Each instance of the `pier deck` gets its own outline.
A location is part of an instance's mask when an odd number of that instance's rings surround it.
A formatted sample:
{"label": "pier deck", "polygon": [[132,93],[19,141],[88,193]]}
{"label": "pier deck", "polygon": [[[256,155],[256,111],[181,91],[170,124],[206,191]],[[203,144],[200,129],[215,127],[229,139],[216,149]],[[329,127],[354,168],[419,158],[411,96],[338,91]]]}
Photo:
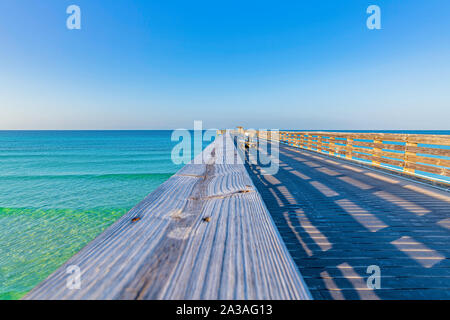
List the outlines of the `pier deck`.
{"label": "pier deck", "polygon": [[[310,294],[294,262],[288,252],[259,194],[256,190],[243,164],[228,164],[224,161],[225,155],[235,156],[236,150],[229,135],[219,137],[203,151],[202,155],[182,169],[30,292],[24,299],[311,299]],[[69,266],[77,266],[81,272],[79,288],[74,287],[71,281],[75,275],[67,272]]]}
{"label": "pier deck", "polygon": [[[246,164],[249,173],[267,206],[287,246],[315,299],[450,299],[450,193],[415,181],[358,165],[335,157],[330,157],[314,152],[280,144],[280,171],[274,176],[263,176],[259,164]],[[367,273],[367,268],[372,265],[379,266],[381,273],[381,289],[369,289],[366,282],[371,273]]]}

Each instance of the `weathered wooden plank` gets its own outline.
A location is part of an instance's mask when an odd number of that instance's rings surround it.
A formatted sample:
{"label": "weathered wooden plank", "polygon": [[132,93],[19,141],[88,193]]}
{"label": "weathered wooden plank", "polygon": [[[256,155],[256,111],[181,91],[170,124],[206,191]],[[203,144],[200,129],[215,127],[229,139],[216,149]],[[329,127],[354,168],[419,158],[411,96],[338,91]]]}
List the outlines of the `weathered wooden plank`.
{"label": "weathered wooden plank", "polygon": [[405,163],[403,161],[399,160],[389,159],[377,156],[362,154],[358,154],[360,153],[356,154],[353,154],[354,157],[356,157],[367,160],[370,160],[376,163],[376,165],[384,164],[388,164],[397,166],[401,166]]}
{"label": "weathered wooden plank", "polygon": [[[261,198],[242,163],[228,164],[224,159],[226,154],[237,154],[229,134],[218,138],[198,157],[203,157],[203,161],[196,161],[184,167],[167,181],[25,296],[25,299],[311,299],[310,293],[286,248]],[[67,266],[77,265],[81,271],[81,288],[71,290],[65,285],[69,276],[66,272]]]}
{"label": "weathered wooden plank", "polygon": [[433,155],[441,156],[450,157],[450,149],[444,149],[420,147],[416,147],[408,146],[406,150],[412,153],[426,154]]}
{"label": "weathered wooden plank", "polygon": [[450,177],[450,169],[425,165],[414,163],[407,163],[406,165],[409,169],[418,170],[443,176]]}
{"label": "weathered wooden plank", "polygon": [[[353,143],[352,149],[354,152],[369,153],[373,153],[373,150],[371,149],[364,148],[356,146]],[[379,149],[378,148],[378,151],[380,155],[382,151]]]}
{"label": "weathered wooden plank", "polygon": [[408,155],[405,157],[408,162],[417,162],[434,165],[448,167],[450,168],[450,160],[439,158],[432,157],[428,157],[413,155]]}
{"label": "weathered wooden plank", "polygon": [[354,141],[353,144],[353,146],[360,146],[374,148],[385,149],[397,151],[403,151],[405,150],[405,146],[403,145],[399,145],[384,143],[378,143],[359,141]]}

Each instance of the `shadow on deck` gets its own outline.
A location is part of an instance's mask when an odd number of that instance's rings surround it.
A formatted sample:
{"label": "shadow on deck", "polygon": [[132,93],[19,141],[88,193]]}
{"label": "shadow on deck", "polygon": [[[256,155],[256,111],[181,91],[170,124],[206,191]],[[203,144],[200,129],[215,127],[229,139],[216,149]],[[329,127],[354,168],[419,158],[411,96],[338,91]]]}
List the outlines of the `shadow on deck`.
{"label": "shadow on deck", "polygon": [[[357,166],[338,159],[332,159],[315,153],[280,145],[280,171],[274,176],[262,176],[259,165],[246,164],[249,173],[267,206],[287,246],[315,299],[450,299],[450,193],[405,179]],[[369,289],[366,282],[371,273],[367,273],[367,268],[372,265],[380,266],[381,272],[381,289]]]}

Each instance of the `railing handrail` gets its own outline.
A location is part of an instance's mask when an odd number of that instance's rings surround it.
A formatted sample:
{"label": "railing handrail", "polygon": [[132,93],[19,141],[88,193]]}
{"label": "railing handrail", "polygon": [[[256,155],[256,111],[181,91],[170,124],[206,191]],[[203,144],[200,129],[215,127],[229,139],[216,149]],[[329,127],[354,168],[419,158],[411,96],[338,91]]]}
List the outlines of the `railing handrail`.
{"label": "railing handrail", "polygon": [[401,142],[408,142],[428,144],[441,145],[446,146],[450,146],[450,135],[415,134],[391,133],[379,133],[377,132],[373,133],[343,132],[338,132],[316,131],[279,131],[281,135],[282,133],[291,134],[306,134],[314,136],[318,136],[337,137],[344,138],[349,137],[359,139],[365,139],[369,140],[374,139],[383,139],[384,141]]}
{"label": "railing handrail", "polygon": [[[440,182],[449,185],[450,181],[443,177],[450,177],[450,135],[413,134],[389,133],[328,132],[322,131],[278,131],[279,140],[293,146],[328,154],[337,157],[345,157],[346,159],[360,161],[372,165],[418,177]],[[263,136],[265,131],[260,131],[258,136]]]}

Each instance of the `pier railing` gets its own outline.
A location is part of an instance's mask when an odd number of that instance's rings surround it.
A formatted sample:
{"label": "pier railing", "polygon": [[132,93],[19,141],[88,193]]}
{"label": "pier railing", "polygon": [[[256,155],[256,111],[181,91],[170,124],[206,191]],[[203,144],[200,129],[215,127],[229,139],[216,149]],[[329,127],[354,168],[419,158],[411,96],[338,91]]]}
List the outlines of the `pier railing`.
{"label": "pier railing", "polygon": [[[450,185],[450,135],[403,134],[381,133],[350,133],[334,132],[280,131],[278,135],[280,142],[296,147],[327,154],[331,156],[339,157],[362,162],[371,165],[438,182]],[[267,132],[261,131],[258,136],[271,139]]]}

